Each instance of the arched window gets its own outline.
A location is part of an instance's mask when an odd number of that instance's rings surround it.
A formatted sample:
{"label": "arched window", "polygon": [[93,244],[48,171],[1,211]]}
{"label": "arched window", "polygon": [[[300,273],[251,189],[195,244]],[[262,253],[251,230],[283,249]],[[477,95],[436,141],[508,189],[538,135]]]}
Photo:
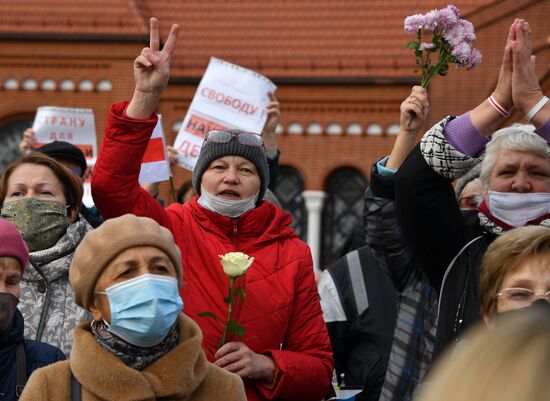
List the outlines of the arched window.
{"label": "arched window", "polygon": [[0,173],[2,173],[9,164],[20,157],[19,144],[21,141],[23,132],[33,124],[33,120],[22,118],[18,120],[10,120],[13,122],[0,126]]}
{"label": "arched window", "polygon": [[346,167],[334,171],[330,176],[325,190],[327,194],[323,210],[322,223],[321,266],[325,267],[336,260],[340,255],[346,242],[356,226],[361,223],[362,216],[364,205],[364,193],[368,184],[366,178],[361,171],[354,168]]}
{"label": "arched window", "polygon": [[283,209],[292,215],[293,219],[293,225],[299,237],[305,241],[307,234],[307,212],[302,194],[304,190],[304,181],[302,176],[295,168],[285,165],[280,165],[278,172],[276,186],[274,192]]}

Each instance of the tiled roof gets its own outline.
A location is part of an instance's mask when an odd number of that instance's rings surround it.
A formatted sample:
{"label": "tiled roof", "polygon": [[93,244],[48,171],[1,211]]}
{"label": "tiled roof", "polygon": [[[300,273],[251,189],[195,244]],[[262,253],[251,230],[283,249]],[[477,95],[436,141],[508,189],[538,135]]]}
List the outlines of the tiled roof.
{"label": "tiled roof", "polygon": [[148,24],[144,15],[148,17],[149,11],[146,2],[135,0],[93,0],[89,1],[73,0],[0,0],[0,34],[21,34],[54,35],[64,34],[75,35],[125,36],[148,35]]}
{"label": "tiled roof", "polygon": [[[154,10],[166,29],[171,22],[177,22],[183,28],[178,52],[174,64],[175,74],[185,76],[201,75],[211,55],[260,71],[271,77],[413,77],[414,56],[404,46],[412,37],[403,32],[403,19],[408,15],[446,6],[446,2],[439,1],[381,0],[293,0],[271,1],[194,1],[177,3],[167,0],[156,0],[154,4]],[[455,2],[464,14],[479,6],[490,2],[486,0],[462,0]]]}
{"label": "tiled roof", "polygon": [[[52,0],[1,0],[0,5],[0,33],[53,33],[123,35],[147,35],[148,17],[154,15],[160,19],[164,36],[172,23],[178,23],[182,29],[173,64],[173,75],[181,77],[200,77],[212,55],[261,72],[271,77],[292,77],[413,78],[414,56],[404,45],[413,38],[403,32],[403,19],[408,15],[446,6],[447,1],[375,0],[280,0],[276,1],[232,0],[195,0],[185,1],[163,0],[102,0],[84,1]],[[454,2],[464,15],[495,0],[458,0]]]}

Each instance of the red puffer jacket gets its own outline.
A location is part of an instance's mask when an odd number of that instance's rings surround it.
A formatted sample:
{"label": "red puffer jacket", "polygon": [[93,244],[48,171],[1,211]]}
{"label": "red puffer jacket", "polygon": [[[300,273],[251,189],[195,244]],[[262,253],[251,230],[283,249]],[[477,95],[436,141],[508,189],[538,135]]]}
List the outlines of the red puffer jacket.
{"label": "red puffer jacket", "polygon": [[242,341],[255,352],[270,355],[278,368],[274,383],[263,383],[244,380],[249,401],[273,399],[315,401],[327,394],[333,367],[331,346],[322,315],[314,278],[309,248],[289,226],[292,217],[267,201],[234,220],[205,209],[197,203],[197,198],[183,205],[173,204],[165,209],[138,185],[138,177],[142,157],[157,119],[155,115],[150,120],[134,120],[125,116],[126,103],[119,103],[112,106],[99,156],[94,171],[92,182],[93,197],[103,216],[109,218],[128,213],[150,217],[172,231],[175,241],[182,251],[184,280],[181,292],[185,312],[198,323],[204,334],[203,348],[209,360],[213,362],[215,349],[222,334],[222,326],[209,318],[196,316],[200,312],[211,311],[223,322],[227,316],[227,305],[222,301],[227,295],[230,280],[223,272],[218,255],[239,251],[256,258],[246,275],[236,280],[246,291],[247,297],[244,303],[239,299],[233,317],[248,330],[243,337],[229,338],[229,341]]}

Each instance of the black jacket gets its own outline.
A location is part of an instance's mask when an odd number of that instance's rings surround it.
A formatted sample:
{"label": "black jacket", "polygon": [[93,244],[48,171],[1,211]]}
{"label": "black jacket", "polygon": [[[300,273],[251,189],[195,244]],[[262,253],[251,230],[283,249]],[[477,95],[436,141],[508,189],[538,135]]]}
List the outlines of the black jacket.
{"label": "black jacket", "polygon": [[13,321],[13,325],[5,331],[0,334],[0,401],[9,401],[16,400],[16,378],[17,380],[16,349],[17,345],[21,343],[24,345],[26,364],[26,371],[27,379],[34,370],[52,363],[66,359],[61,350],[48,344],[31,340],[24,340],[23,335],[24,322],[22,314],[17,309]]}
{"label": "black jacket", "polygon": [[434,358],[448,345],[458,339],[463,330],[479,320],[480,316],[480,267],[482,258],[489,244],[495,239],[495,235],[484,231],[479,222],[477,212],[463,213],[459,210],[451,180],[437,173],[426,162],[418,145],[411,153],[397,172],[396,187],[396,198],[399,222],[415,257],[423,268],[432,285],[440,292],[439,301],[439,313]]}
{"label": "black jacket", "polygon": [[337,260],[328,270],[337,290],[347,321],[327,323],[333,349],[337,374],[343,374],[346,386],[365,386],[366,400],[378,400],[385,375],[394,332],[397,310],[397,295],[394,285],[385,271],[378,266],[368,247],[363,247]]}

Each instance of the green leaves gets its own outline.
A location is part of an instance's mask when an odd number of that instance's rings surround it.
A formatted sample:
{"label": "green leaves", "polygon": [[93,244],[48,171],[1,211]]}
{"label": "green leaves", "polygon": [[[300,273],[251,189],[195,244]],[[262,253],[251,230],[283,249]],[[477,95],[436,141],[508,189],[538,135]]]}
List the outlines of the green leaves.
{"label": "green leaves", "polygon": [[204,311],[197,314],[200,317],[209,317],[213,319],[213,320],[217,320],[217,318],[212,312],[208,311]]}
{"label": "green leaves", "polygon": [[407,43],[405,47],[408,48],[415,49],[419,49],[420,45],[420,42],[417,40],[413,40],[408,43]]}
{"label": "green leaves", "polygon": [[246,329],[236,321],[231,319],[227,323],[227,330],[232,334],[237,336],[241,336],[245,334],[246,333]]}
{"label": "green leaves", "polygon": [[[445,39],[442,32],[434,31],[431,41],[433,47],[431,48],[422,42],[422,30],[417,31],[417,39],[407,43],[405,47],[414,50],[416,61],[415,73],[421,71],[422,76],[421,85],[427,87],[432,78],[437,75],[443,76],[447,75],[449,67],[449,62],[454,62],[450,56],[452,49],[451,45]],[[431,56],[436,60],[432,61]]]}
{"label": "green leaves", "polygon": [[243,301],[247,300],[246,299],[246,294],[245,290],[241,287],[239,287],[235,290],[234,299],[234,304],[236,301],[238,296],[240,295]]}
{"label": "green leaves", "polygon": [[[228,306],[227,318],[222,336],[218,344],[218,349],[224,345],[226,341],[228,333],[237,336],[241,336],[246,333],[246,329],[235,320],[231,318],[233,309],[240,295],[244,303],[246,299],[246,293],[243,287],[239,287],[235,288],[236,277],[230,277],[230,281],[228,293],[228,296],[223,298],[223,300]],[[211,312],[203,312],[198,316],[207,316],[216,319]],[[251,258],[252,262],[253,258]]]}

